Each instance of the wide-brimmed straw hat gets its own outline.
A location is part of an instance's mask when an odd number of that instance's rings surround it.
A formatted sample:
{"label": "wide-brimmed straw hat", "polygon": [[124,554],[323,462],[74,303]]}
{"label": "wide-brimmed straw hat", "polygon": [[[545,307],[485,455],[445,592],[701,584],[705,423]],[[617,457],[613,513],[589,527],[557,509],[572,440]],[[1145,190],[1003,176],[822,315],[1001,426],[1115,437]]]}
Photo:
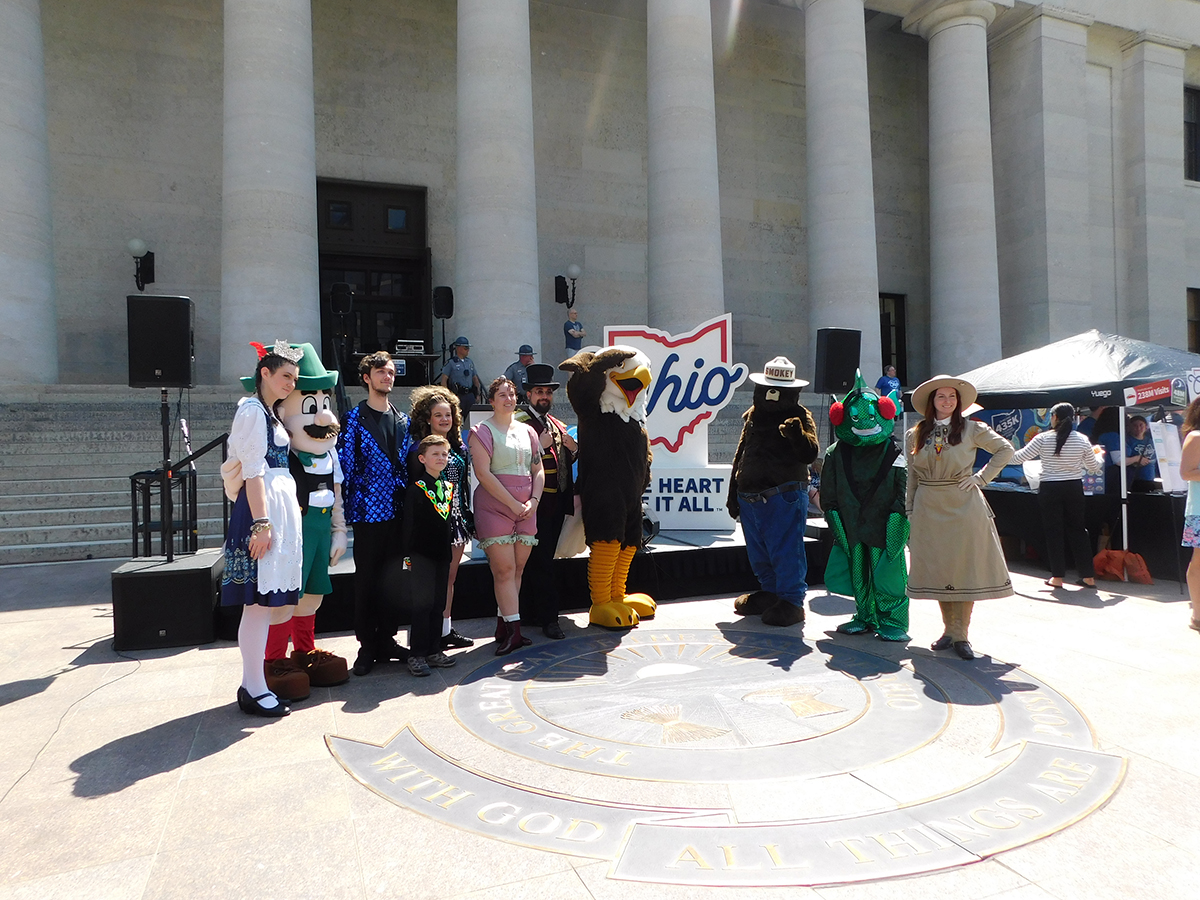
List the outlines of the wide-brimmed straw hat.
{"label": "wide-brimmed straw hat", "polygon": [[960,399],[960,412],[965,415],[967,408],[974,404],[978,394],[977,388],[971,383],[959,377],[947,375],[938,375],[922,383],[912,392],[911,399],[912,406],[917,413],[924,415],[926,411],[929,396],[939,388],[948,387],[954,388],[958,392]]}

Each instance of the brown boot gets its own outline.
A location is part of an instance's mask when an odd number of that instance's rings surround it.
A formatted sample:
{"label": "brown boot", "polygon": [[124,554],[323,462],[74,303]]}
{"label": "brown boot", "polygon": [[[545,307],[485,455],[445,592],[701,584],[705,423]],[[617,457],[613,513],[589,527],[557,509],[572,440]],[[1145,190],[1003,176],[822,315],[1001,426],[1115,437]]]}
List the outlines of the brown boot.
{"label": "brown boot", "polygon": [[349,679],[349,668],[345,659],[330,652],[319,649],[315,649],[307,653],[293,651],[291,661],[304,670],[308,677],[310,685],[316,687],[328,687],[346,683]]}
{"label": "brown boot", "polygon": [[499,642],[495,651],[495,656],[506,655],[528,644],[532,643],[532,641],[524,638],[521,633],[521,624],[518,619],[517,621],[509,622],[504,623],[508,632],[503,642]]}
{"label": "brown boot", "polygon": [[287,657],[264,661],[264,672],[268,688],[281,700],[296,701],[308,698],[311,692],[308,674],[298,665]]}
{"label": "brown boot", "polygon": [[495,634],[495,641],[498,643],[503,642],[508,633],[508,626],[503,617],[498,615],[497,618],[497,624]]}

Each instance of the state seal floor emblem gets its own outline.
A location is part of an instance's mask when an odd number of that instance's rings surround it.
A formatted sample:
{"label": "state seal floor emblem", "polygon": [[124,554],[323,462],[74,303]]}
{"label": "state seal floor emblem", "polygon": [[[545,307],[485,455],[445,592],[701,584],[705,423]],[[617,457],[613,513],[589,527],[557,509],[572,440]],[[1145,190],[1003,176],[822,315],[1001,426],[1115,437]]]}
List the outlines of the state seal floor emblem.
{"label": "state seal floor emblem", "polygon": [[454,728],[444,730],[436,747],[405,725],[384,747],[340,737],[326,738],[334,757],[361,783],[405,807],[473,832],[545,850],[611,861],[610,877],[635,881],[713,885],[825,885],[917,874],[973,862],[1059,831],[1103,805],[1124,777],[1125,759],[1098,751],[1085,716],[1061,694],[1016,666],[994,661],[960,662],[910,648],[838,635],[806,645],[798,636],[735,630],[639,630],[624,634],[593,634],[535,647],[483,664],[449,694]]}

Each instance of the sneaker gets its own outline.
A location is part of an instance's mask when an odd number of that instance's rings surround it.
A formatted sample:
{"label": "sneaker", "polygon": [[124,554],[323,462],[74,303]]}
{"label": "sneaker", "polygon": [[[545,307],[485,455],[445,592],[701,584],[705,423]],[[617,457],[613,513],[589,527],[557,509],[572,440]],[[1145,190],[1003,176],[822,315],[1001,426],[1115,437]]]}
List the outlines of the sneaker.
{"label": "sneaker", "polygon": [[426,662],[429,667],[440,668],[447,668],[455,666],[455,660],[443,652],[438,651],[426,657]]}
{"label": "sneaker", "polygon": [[441,644],[443,649],[459,649],[473,646],[474,641],[464,636],[452,627],[449,633],[441,638]]}
{"label": "sneaker", "polygon": [[407,665],[410,674],[416,677],[426,677],[431,675],[431,670],[427,662],[425,657],[415,656],[408,656]]}

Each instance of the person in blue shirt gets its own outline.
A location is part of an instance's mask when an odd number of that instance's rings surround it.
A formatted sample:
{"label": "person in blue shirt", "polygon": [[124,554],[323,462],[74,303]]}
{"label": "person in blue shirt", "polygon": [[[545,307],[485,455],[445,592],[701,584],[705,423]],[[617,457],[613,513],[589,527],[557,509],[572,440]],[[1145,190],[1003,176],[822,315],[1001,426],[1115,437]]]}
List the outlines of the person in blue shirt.
{"label": "person in blue shirt", "polygon": [[1158,473],[1154,445],[1150,434],[1147,420],[1142,415],[1135,415],[1129,419],[1125,454],[1130,490],[1139,491],[1156,490]]}
{"label": "person in blue shirt", "polygon": [[565,346],[567,351],[576,352],[582,349],[582,339],[587,335],[582,323],[578,322],[578,310],[571,308],[568,313],[568,320],[564,325]]}
{"label": "person in blue shirt", "polygon": [[409,653],[394,639],[399,627],[399,613],[387,597],[387,574],[401,555],[401,523],[407,483],[407,459],[411,444],[409,418],[389,402],[396,375],[394,361],[385,350],[363,357],[358,371],[369,396],[344,416],[336,447],[343,476],[343,503],[345,520],[353,527],[355,572],[354,631],[361,646],[352,670],[358,676],[369,674],[375,662],[406,661]]}
{"label": "person in blue shirt", "polygon": [[460,335],[450,344],[451,356],[438,376],[437,383],[453,391],[458,398],[462,408],[469,411],[481,398],[483,391],[481,382],[473,361],[469,358],[470,344],[466,337]]}
{"label": "person in blue shirt", "polygon": [[884,368],[883,374],[877,381],[875,387],[880,396],[887,396],[893,393],[899,394],[901,386],[901,382],[896,376],[896,370],[894,366],[889,365]]}

